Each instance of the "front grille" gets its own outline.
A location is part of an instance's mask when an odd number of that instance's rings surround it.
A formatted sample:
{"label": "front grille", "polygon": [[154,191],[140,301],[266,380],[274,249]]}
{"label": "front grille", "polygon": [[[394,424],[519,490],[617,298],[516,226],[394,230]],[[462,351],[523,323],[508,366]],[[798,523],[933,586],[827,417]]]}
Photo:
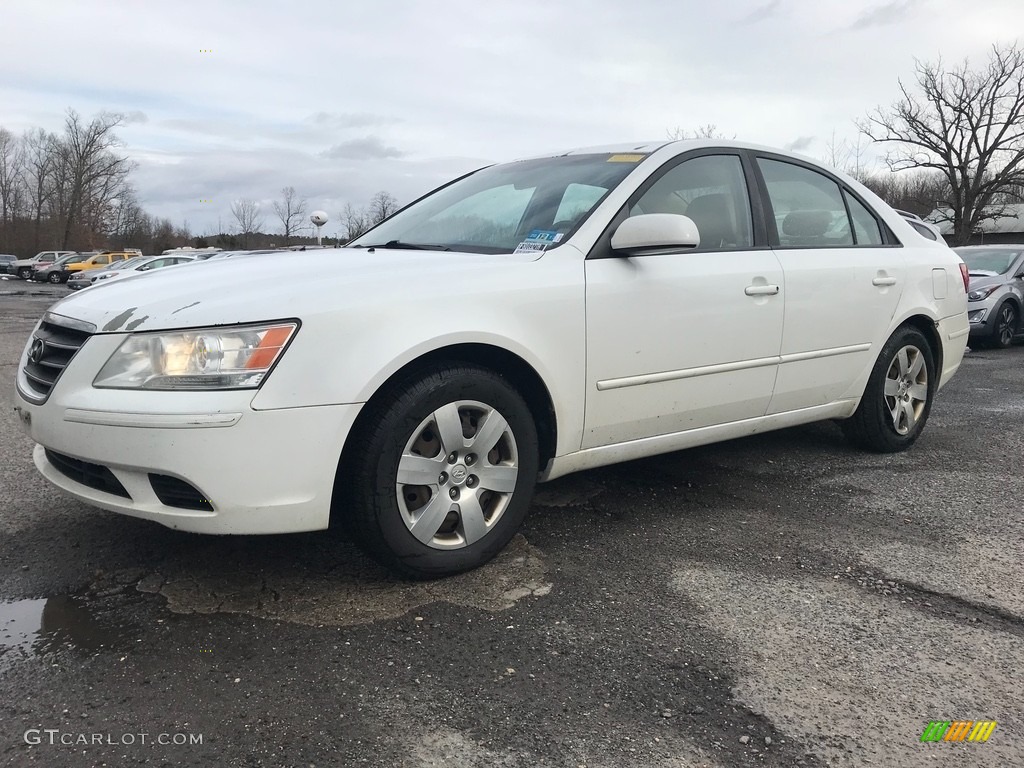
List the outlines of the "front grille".
{"label": "front grille", "polygon": [[209,500],[198,490],[188,483],[178,478],[165,475],[150,473],[149,477],[152,488],[163,505],[185,509],[208,511],[213,511],[213,507]]}
{"label": "front grille", "polygon": [[121,497],[131,499],[130,495],[110,469],[104,466],[80,460],[46,449],[45,454],[51,465],[59,472],[72,480],[88,487]]}
{"label": "front grille", "polygon": [[30,354],[23,371],[28,385],[32,391],[41,401],[46,399],[63,371],[77,352],[89,337],[90,333],[44,320],[36,331],[30,343]]}

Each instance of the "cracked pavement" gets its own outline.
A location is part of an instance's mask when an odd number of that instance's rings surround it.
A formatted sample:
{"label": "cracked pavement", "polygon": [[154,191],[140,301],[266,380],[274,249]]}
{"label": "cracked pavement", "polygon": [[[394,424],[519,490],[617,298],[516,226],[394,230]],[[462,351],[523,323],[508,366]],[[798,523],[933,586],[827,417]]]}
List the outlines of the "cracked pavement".
{"label": "cracked pavement", "polygon": [[[399,581],[333,535],[221,538],[188,535],[80,505],[46,485],[31,466],[31,447],[11,413],[15,364],[34,321],[62,289],[42,289],[37,294],[0,297],[0,765],[424,766],[738,768],[745,766],[1000,766],[1024,764],[1024,566],[1024,472],[1024,347],[970,352],[957,378],[939,395],[923,438],[906,454],[878,456],[849,449],[833,423],[808,426],[583,473],[542,486],[521,535],[496,562],[471,574],[426,584]],[[998,720],[986,744],[920,744],[928,720]],[[28,729],[106,735],[114,744],[25,744]],[[202,734],[202,745],[124,744],[116,739],[144,732]]]}

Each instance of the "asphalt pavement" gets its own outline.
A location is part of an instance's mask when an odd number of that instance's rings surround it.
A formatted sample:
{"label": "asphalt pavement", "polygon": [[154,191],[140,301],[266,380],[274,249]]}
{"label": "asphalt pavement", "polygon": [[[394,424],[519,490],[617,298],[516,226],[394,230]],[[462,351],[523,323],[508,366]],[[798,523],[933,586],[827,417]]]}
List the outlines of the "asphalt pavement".
{"label": "asphalt pavement", "polygon": [[[769,766],[1008,766],[1024,764],[1024,471],[1024,348],[971,351],[957,377],[937,398],[925,433],[911,452],[882,456],[852,450],[832,422],[808,426],[583,473],[542,486],[521,535],[497,561],[473,573],[431,583],[403,583],[330,534],[225,538],[195,536],[94,509],[65,497],[38,477],[13,410],[16,362],[37,317],[67,289],[2,281],[0,299],[0,766],[409,766],[655,768]],[[992,720],[998,723],[987,743],[921,743],[921,733],[932,720]]]}

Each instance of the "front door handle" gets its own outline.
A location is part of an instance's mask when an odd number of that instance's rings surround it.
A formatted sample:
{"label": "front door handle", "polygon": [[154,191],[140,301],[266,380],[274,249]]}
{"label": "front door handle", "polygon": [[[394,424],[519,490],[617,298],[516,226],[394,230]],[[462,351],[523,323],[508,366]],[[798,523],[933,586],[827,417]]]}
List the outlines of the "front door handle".
{"label": "front door handle", "polygon": [[777,295],[781,288],[777,285],[772,285],[766,284],[764,285],[752,285],[745,288],[745,295],[750,296],[754,296]]}
{"label": "front door handle", "polygon": [[897,281],[895,277],[877,277],[872,280],[872,284],[875,286],[882,287],[895,285]]}

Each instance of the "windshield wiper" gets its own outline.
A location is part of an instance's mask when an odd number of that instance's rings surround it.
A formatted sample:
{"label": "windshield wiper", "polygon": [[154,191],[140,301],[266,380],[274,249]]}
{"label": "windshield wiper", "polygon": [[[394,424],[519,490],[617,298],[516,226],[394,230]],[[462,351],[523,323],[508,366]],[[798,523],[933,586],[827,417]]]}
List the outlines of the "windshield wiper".
{"label": "windshield wiper", "polygon": [[451,251],[451,248],[441,245],[408,243],[397,240],[392,240],[382,244],[378,244],[366,246],[369,249],[379,248],[392,249],[420,250]]}

